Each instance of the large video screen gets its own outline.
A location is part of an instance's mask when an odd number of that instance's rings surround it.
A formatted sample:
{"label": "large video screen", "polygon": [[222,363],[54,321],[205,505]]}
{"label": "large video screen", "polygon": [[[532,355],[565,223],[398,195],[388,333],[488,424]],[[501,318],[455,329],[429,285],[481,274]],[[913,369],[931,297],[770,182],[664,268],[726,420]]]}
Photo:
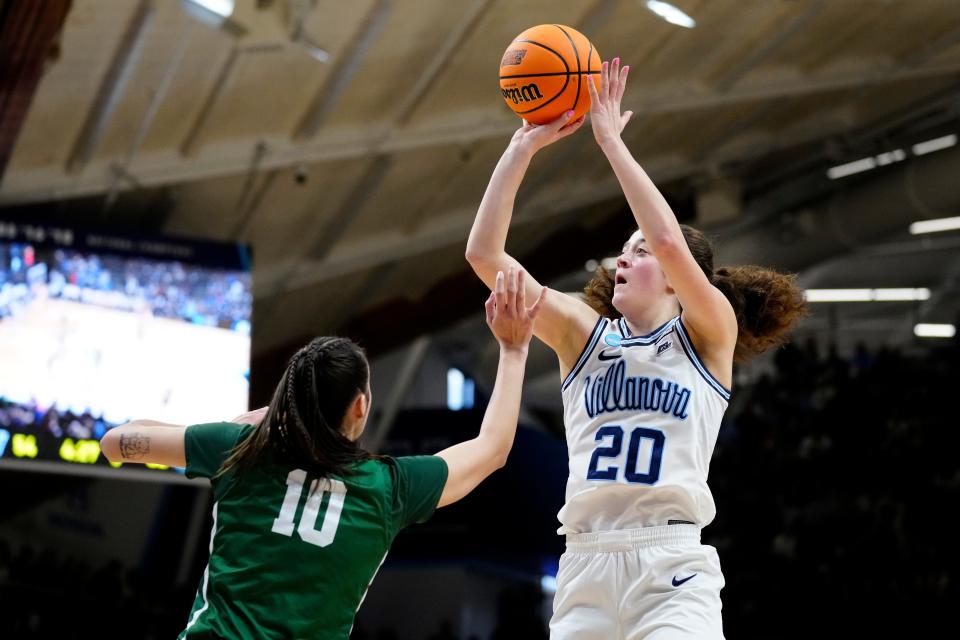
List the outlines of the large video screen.
{"label": "large video screen", "polygon": [[252,299],[251,262],[247,246],[160,238],[139,238],[97,231],[6,222],[0,224],[0,462],[13,459],[55,461],[78,465],[109,465],[100,453],[98,439],[111,427],[137,417],[183,424],[229,419],[247,410],[248,396]]}

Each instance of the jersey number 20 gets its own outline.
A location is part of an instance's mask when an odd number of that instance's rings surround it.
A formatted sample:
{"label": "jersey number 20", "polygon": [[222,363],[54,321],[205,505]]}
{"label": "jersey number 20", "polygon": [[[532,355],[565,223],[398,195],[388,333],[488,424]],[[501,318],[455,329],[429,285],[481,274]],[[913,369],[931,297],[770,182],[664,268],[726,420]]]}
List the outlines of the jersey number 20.
{"label": "jersey number 20", "polygon": [[[665,436],[660,430],[638,427],[631,432],[627,449],[626,465],[624,469],[624,480],[629,483],[655,484],[659,478]],[[597,430],[595,440],[601,442],[609,438],[611,443],[607,446],[598,446],[592,455],[587,474],[588,480],[617,480],[620,467],[610,464],[600,470],[599,466],[603,458],[618,458],[622,450],[624,431],[620,425],[605,425]],[[652,445],[647,472],[638,471],[637,465],[641,446],[644,440],[650,440]]]}
{"label": "jersey number 20", "polygon": [[[327,486],[322,490],[316,490],[319,481],[315,479],[311,484],[307,500],[300,518],[300,523],[296,528],[301,540],[320,547],[326,547],[333,542],[338,527],[347,489],[343,482],[335,479],[323,479]],[[291,538],[295,526],[294,519],[308,474],[303,470],[295,469],[288,474],[286,482],[287,488],[279,515],[273,522],[272,531]],[[320,530],[316,530],[316,523],[323,498],[328,493],[330,497]]]}

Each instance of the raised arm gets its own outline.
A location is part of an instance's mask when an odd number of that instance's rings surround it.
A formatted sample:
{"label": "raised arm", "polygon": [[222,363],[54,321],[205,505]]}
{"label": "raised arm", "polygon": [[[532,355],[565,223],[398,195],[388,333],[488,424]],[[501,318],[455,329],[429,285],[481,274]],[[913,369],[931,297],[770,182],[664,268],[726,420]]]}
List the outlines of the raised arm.
{"label": "raised arm", "polygon": [[524,274],[510,268],[505,284],[503,271],[495,275],[494,290],[485,304],[487,323],[500,344],[500,357],[495,385],[477,437],[440,451],[437,455],[447,461],[448,477],[438,507],[446,506],[464,497],[492,473],[505,465],[514,440],[518,421],[525,364],[534,321],[545,305],[547,290],[542,287],[534,305],[527,310],[525,301]]}
{"label": "raised arm", "polygon": [[737,322],[731,305],[724,295],[710,283],[690,252],[675,214],[655,185],[632,155],[621,138],[621,133],[633,113],[621,113],[621,102],[629,67],[620,68],[618,58],[611,63],[603,62],[601,74],[601,87],[598,93],[592,82],[587,84],[592,96],[591,123],[596,141],[611,164],[649,249],[657,259],[670,285],[675,291],[683,311],[683,320],[702,355],[722,365],[731,359],[737,336]]}
{"label": "raised arm", "polygon": [[[492,290],[498,272],[506,273],[511,269],[518,271],[523,269],[519,262],[506,252],[505,246],[517,192],[533,156],[540,149],[575,132],[582,125],[582,119],[570,123],[568,114],[552,123],[538,126],[525,123],[516,133],[496,166],[483,197],[467,243],[466,258],[479,278]],[[564,376],[574,364],[599,315],[582,301],[558,292],[551,292],[534,326],[534,333],[557,353],[561,363],[561,372]],[[525,294],[531,298],[538,296],[543,286],[532,277],[526,277]]]}
{"label": "raised arm", "polygon": [[109,430],[101,439],[100,444],[102,452],[113,463],[123,463],[160,464],[169,466],[182,467],[186,466],[185,453],[185,426],[150,420],[134,420]]}

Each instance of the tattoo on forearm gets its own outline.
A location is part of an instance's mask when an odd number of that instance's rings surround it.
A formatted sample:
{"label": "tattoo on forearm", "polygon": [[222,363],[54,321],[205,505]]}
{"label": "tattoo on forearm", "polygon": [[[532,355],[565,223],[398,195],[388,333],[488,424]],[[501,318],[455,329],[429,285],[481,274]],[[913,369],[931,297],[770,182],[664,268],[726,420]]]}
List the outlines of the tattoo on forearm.
{"label": "tattoo on forearm", "polygon": [[121,435],[119,444],[121,456],[126,459],[136,459],[141,458],[150,452],[150,437],[134,432],[136,433],[125,434]]}

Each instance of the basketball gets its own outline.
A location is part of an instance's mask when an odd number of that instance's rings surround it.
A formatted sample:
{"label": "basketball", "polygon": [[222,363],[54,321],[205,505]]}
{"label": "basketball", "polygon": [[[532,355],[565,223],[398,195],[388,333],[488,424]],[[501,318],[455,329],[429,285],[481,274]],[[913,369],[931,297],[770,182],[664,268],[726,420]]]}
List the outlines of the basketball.
{"label": "basketball", "polygon": [[551,121],[570,110],[574,111],[571,121],[585,114],[590,106],[590,98],[586,81],[591,78],[599,90],[601,60],[594,46],[583,34],[568,26],[555,24],[543,24],[525,30],[510,43],[501,59],[499,73],[500,88],[506,104],[520,117],[534,124],[543,124]]}

